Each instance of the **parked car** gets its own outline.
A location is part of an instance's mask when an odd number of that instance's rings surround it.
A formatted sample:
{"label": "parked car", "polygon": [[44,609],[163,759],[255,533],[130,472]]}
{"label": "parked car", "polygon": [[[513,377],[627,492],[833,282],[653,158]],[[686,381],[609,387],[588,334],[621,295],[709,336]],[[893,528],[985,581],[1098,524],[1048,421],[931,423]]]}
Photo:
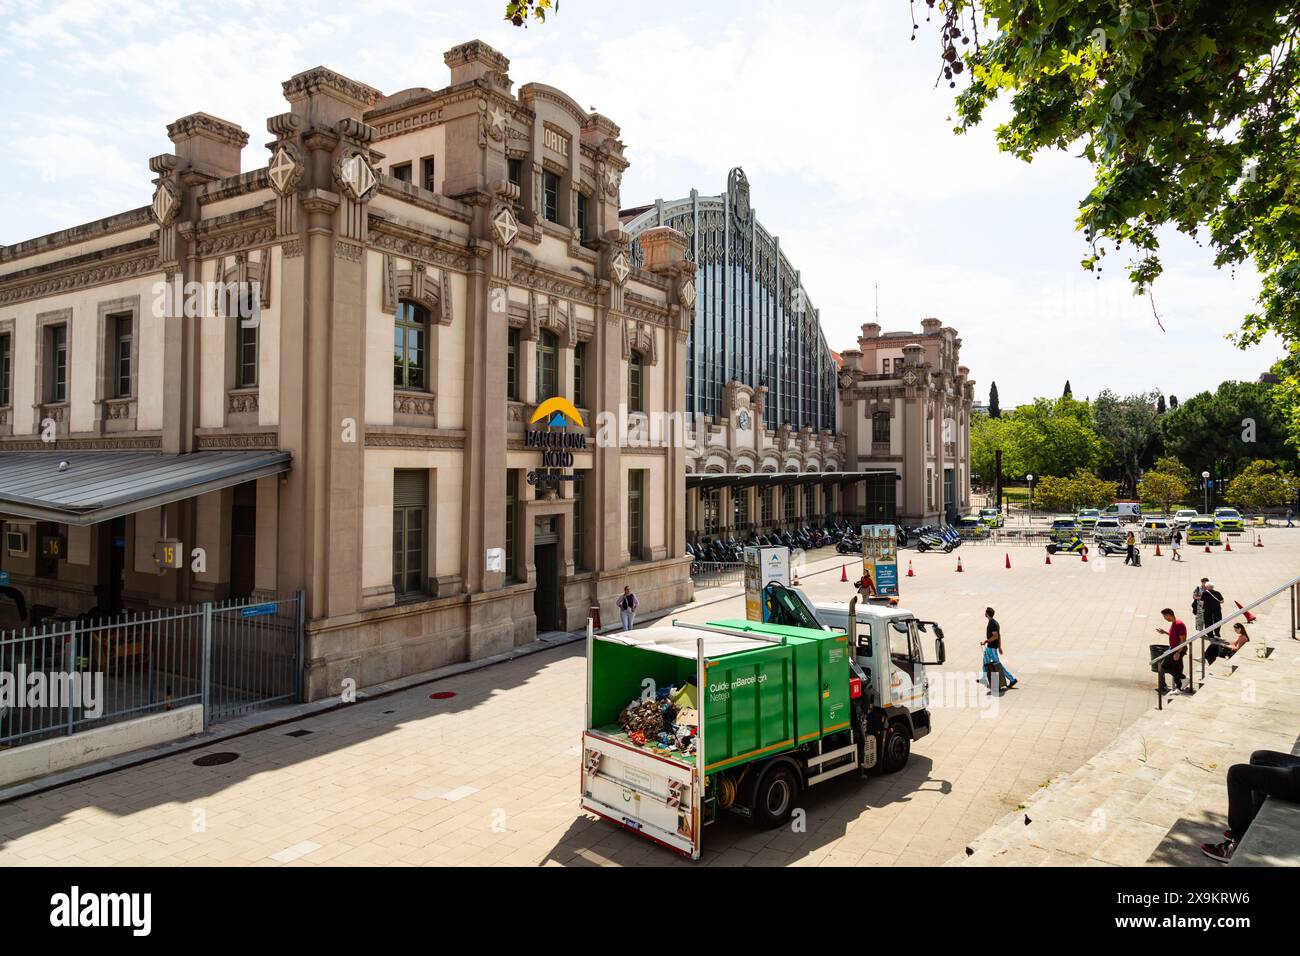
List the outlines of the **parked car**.
{"label": "parked car", "polygon": [[1186,533],[1186,540],[1188,544],[1221,544],[1221,539],[1220,529],[1215,518],[1207,516],[1198,516],[1190,521]]}
{"label": "parked car", "polygon": [[1136,501],[1119,501],[1104,509],[1102,515],[1118,517],[1121,521],[1135,522],[1141,519],[1141,510],[1140,503]]}
{"label": "parked car", "polygon": [[989,526],[984,522],[979,514],[973,514],[960,517],[954,526],[962,538],[983,538],[988,536],[990,532]]}
{"label": "parked car", "polygon": [[1226,532],[1244,532],[1244,520],[1237,509],[1226,507],[1216,508],[1214,515],[1214,519],[1220,530]]}
{"label": "parked car", "polygon": [[1145,543],[1161,543],[1168,542],[1172,529],[1172,523],[1170,519],[1165,517],[1150,517],[1143,519],[1140,540]]}
{"label": "parked car", "polygon": [[1074,516],[1062,516],[1054,519],[1050,533],[1052,540],[1059,542],[1068,541],[1078,536],[1080,528]]}
{"label": "parked car", "polygon": [[1172,526],[1181,529],[1185,529],[1189,526],[1190,521],[1198,517],[1198,512],[1194,509],[1181,509],[1176,511],[1171,520]]}
{"label": "parked car", "polygon": [[1103,544],[1123,548],[1126,538],[1126,530],[1122,527],[1118,517],[1100,517],[1093,528],[1093,538],[1099,545]]}
{"label": "parked car", "polygon": [[1101,516],[1100,509],[1080,509],[1076,516],[1076,520],[1082,530],[1089,531],[1093,529]]}
{"label": "parked car", "polygon": [[1003,527],[1005,523],[1005,519],[1000,509],[995,507],[981,508],[979,514],[980,519],[987,525],[992,528],[999,528]]}

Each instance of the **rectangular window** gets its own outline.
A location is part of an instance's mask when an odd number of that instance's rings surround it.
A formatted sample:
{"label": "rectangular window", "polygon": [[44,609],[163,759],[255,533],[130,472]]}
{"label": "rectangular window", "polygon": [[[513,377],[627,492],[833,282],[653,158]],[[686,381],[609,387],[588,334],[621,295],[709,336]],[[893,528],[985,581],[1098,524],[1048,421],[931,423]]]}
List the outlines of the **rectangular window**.
{"label": "rectangular window", "polygon": [[508,332],[507,359],[507,400],[518,401],[520,392],[518,385],[519,377],[518,361],[519,357],[519,330],[511,328]]}
{"label": "rectangular window", "polygon": [[506,580],[511,581],[515,580],[516,567],[516,530],[517,492],[519,469],[509,469],[506,473],[505,546],[505,574]]}
{"label": "rectangular window", "polygon": [[872,422],[872,438],[874,443],[888,443],[890,440],[890,416],[888,412],[880,411],[873,413]]}
{"label": "rectangular window", "polygon": [[580,242],[584,242],[589,238],[588,227],[588,207],[589,201],[587,196],[580,192],[577,197],[577,223],[578,237]]}
{"label": "rectangular window", "polygon": [[643,534],[643,512],[644,470],[631,470],[628,474],[628,497],[627,510],[628,532],[628,551],[632,561],[642,560]]}
{"label": "rectangular window", "polygon": [[576,406],[583,408],[587,407],[585,387],[586,371],[586,361],[587,343],[578,343],[574,349],[574,392],[573,401]]}
{"label": "rectangular window", "polygon": [[795,490],[791,487],[787,487],[783,489],[783,514],[784,521],[788,524],[793,522],[795,517]]}
{"label": "rectangular window", "polygon": [[7,333],[0,336],[0,407],[10,406],[12,397],[12,386],[11,382],[12,370],[12,335]]}
{"label": "rectangular window", "polygon": [[429,322],[427,310],[410,302],[400,302],[397,309],[394,328],[394,385],[398,388],[421,390],[428,388],[426,372],[428,329]]}
{"label": "rectangular window", "polygon": [[882,360],[882,374],[889,375],[890,367],[890,360],[886,358]]}
{"label": "rectangular window", "polygon": [[557,366],[558,354],[558,343],[553,333],[543,331],[539,336],[536,349],[537,365],[536,392],[535,401],[540,404],[558,394]]}
{"label": "rectangular window", "polygon": [[560,178],[557,174],[547,171],[544,175],[544,218],[549,222],[560,223]]}
{"label": "rectangular window", "polygon": [[259,344],[258,339],[259,327],[247,325],[243,319],[236,321],[236,388],[250,388],[258,386],[258,358]]}
{"label": "rectangular window", "polygon": [[586,570],[586,565],[583,544],[585,532],[585,503],[583,481],[575,481],[570,483],[572,487],[573,507],[573,558],[575,570]]}
{"label": "rectangular window", "polygon": [[508,176],[510,183],[519,189],[519,197],[515,202],[514,207],[516,215],[522,221],[528,221],[530,217],[526,217],[524,211],[524,192],[523,159],[511,158],[508,162]]}
{"label": "rectangular window", "polygon": [[394,178],[402,182],[412,183],[412,164],[409,162],[391,167],[391,173]]}
{"label": "rectangular window", "polygon": [[421,181],[420,185],[426,190],[431,191],[435,191],[436,179],[435,175],[436,169],[436,161],[435,157],[426,157],[421,160]]}
{"label": "rectangular window", "polygon": [[46,327],[46,342],[48,353],[47,363],[48,377],[46,387],[46,402],[61,403],[67,401],[68,348],[66,323]]}
{"label": "rectangular window", "polygon": [[905,365],[905,359],[901,357],[894,359],[894,374],[897,375],[901,374]]}
{"label": "rectangular window", "polygon": [[425,589],[427,552],[426,541],[426,529],[428,513],[428,484],[429,472],[425,470],[394,470],[393,562],[393,589],[398,596],[422,593]]}
{"label": "rectangular window", "polygon": [[112,398],[126,398],[132,396],[132,366],[133,318],[131,314],[109,316],[113,347],[112,359],[113,363],[113,387]]}
{"label": "rectangular window", "polygon": [[633,352],[629,361],[628,376],[628,412],[644,412],[643,375],[643,367],[640,353]]}
{"label": "rectangular window", "polygon": [[765,527],[770,526],[772,521],[773,499],[773,489],[769,487],[761,490],[760,495],[760,522]]}

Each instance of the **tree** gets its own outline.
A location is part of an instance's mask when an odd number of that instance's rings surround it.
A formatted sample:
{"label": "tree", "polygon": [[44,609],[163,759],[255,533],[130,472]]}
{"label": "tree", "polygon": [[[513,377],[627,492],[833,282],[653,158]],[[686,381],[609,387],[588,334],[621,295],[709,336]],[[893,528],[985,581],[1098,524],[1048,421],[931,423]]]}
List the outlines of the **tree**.
{"label": "tree", "polygon": [[989,417],[995,419],[1001,416],[998,391],[996,382],[992,382],[990,387],[988,411]]}
{"label": "tree", "polygon": [[1079,469],[1070,477],[1047,476],[1035,482],[1035,497],[1046,511],[1071,512],[1083,507],[1102,507],[1114,501],[1118,490],[1116,482],[1105,481],[1086,469]]}
{"label": "tree", "polygon": [[504,19],[511,21],[516,26],[526,27],[529,17],[541,23],[545,22],[547,11],[553,9],[558,12],[559,0],[517,0],[519,1],[506,3]]}
{"label": "tree", "polygon": [[1072,390],[1071,385],[1069,380],[1067,378],[1064,388],[1062,397],[1068,399],[1072,398]]}
{"label": "tree", "polygon": [[1157,402],[1157,415],[1165,415],[1168,409],[1165,398],[1163,394],[1159,394]]}
{"label": "tree", "polygon": [[1138,484],[1137,495],[1141,501],[1151,501],[1160,502],[1163,512],[1168,513],[1173,503],[1185,501],[1191,492],[1191,484],[1182,480],[1178,475],[1153,469],[1145,473]]}
{"label": "tree", "polygon": [[1093,417],[1097,432],[1102,435],[1112,451],[1114,462],[1126,488],[1136,489],[1142,464],[1158,440],[1156,393],[1134,395],[1122,399],[1108,389],[1102,391],[1092,405]]}
{"label": "tree", "polygon": [[1031,405],[1022,405],[1009,415],[999,420],[1011,422],[1017,469],[1013,472],[1008,465],[1008,473],[1062,476],[1069,475],[1081,468],[1091,468],[1105,461],[1106,446],[1094,431],[1089,404],[1066,398],[1055,400],[1039,398]]}
{"label": "tree", "polygon": [[1256,460],[1247,465],[1228,485],[1224,497],[1230,502],[1240,508],[1257,511],[1273,506],[1286,504],[1294,500],[1297,492],[1296,477],[1280,468],[1277,463],[1269,460]]}
{"label": "tree", "polygon": [[[1263,279],[1255,310],[1243,317],[1237,344],[1243,348],[1279,333],[1293,361],[1300,361],[1300,206],[1295,195],[1300,138],[1300,6],[1290,0],[1255,0],[1229,3],[1183,0],[1116,3],[1111,0],[948,0],[939,8],[940,74],[953,88],[963,72],[971,79],[956,101],[960,133],[980,123],[1002,93],[1010,94],[1010,117],[995,129],[999,148],[1028,161],[1041,151],[1066,150],[1086,157],[1093,170],[1093,188],[1080,202],[1077,223],[1089,247],[1082,266],[1100,273],[1105,253],[1129,250],[1128,274],[1136,293],[1149,295],[1162,270],[1159,236],[1170,227],[1212,247],[1219,268],[1252,261]],[[1300,406],[1300,375],[1291,375],[1272,386],[1285,408]],[[1283,413],[1293,443],[1300,447],[1300,416]]]}
{"label": "tree", "polygon": [[1204,392],[1194,396],[1159,419],[1159,431],[1166,450],[1185,464],[1196,474],[1207,469],[1217,476],[1229,477],[1252,459],[1295,460],[1286,445],[1286,432],[1270,385],[1257,382],[1224,382],[1213,393]]}
{"label": "tree", "polygon": [[1171,411],[1177,409],[1179,406],[1179,402],[1177,396],[1171,394],[1169,398],[1169,408]]}
{"label": "tree", "polygon": [[1011,419],[1006,417],[998,418],[979,416],[971,419],[971,457],[970,468],[972,473],[981,476],[985,484],[991,485],[996,475],[996,452],[1000,450],[1003,454],[1003,474],[1019,476],[1024,474],[1020,464],[1019,447]]}

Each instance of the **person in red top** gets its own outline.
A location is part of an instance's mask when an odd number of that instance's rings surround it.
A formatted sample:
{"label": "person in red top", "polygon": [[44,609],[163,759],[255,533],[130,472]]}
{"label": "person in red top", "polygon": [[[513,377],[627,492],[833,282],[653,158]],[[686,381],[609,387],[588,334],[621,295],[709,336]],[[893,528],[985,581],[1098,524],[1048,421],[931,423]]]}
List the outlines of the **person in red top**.
{"label": "person in red top", "polygon": [[[1163,694],[1169,692],[1164,678],[1166,671],[1173,676],[1175,691],[1183,691],[1184,674],[1183,663],[1188,648],[1184,646],[1162,662],[1159,673],[1159,691]],[[1170,625],[1168,629],[1157,627],[1157,633],[1168,636],[1170,648],[1174,648],[1186,641],[1188,632],[1185,624],[1176,618],[1174,611],[1168,607],[1161,611],[1163,617]]]}

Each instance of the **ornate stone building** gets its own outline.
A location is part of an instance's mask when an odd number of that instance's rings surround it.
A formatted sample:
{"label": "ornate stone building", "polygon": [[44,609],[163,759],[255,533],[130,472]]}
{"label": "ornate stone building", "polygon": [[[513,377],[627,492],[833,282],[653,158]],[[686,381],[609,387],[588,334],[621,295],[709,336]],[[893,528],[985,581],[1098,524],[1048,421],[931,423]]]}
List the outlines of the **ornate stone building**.
{"label": "ornate stone building", "polygon": [[954,519],[970,507],[970,425],[975,383],[959,360],[961,338],[937,318],[924,318],[921,332],[882,333],[878,323],[864,323],[857,349],[843,352],[839,391],[842,425],[850,455],[861,468],[887,469],[897,474],[899,480],[878,486],[887,497],[876,497],[870,484],[856,503],[867,516],[883,519],[892,514],[908,524],[934,523]]}
{"label": "ornate stone building", "polygon": [[[283,82],[287,110],[268,119],[268,151],[241,173],[248,135],[236,125],[199,112],[167,127],[173,150],[150,160],[155,192],[151,205],[0,250],[0,518],[32,540],[66,539],[52,557],[3,549],[0,564],[32,598],[73,612],[303,590],[307,623],[306,686],[311,699],[338,692],[344,677],[364,685],[505,651],[533,639],[539,629],[579,627],[594,603],[613,619],[615,597],[629,583],[647,611],[689,600],[683,448],[625,442],[655,412],[681,413],[695,265],[682,259],[682,238],[667,228],[644,237],[637,261],[619,227],[619,186],[627,164],[617,125],[552,87],[534,83],[514,90],[506,57],[477,40],[448,51],[449,86],[387,94],[319,66]],[[5,470],[21,463],[30,468],[68,461],[70,476],[106,469],[123,488],[112,509],[5,493]],[[158,572],[153,545],[169,537],[206,550],[206,568]],[[615,416],[612,441],[599,439],[604,412]],[[569,411],[552,415],[540,406],[558,398]]]}

